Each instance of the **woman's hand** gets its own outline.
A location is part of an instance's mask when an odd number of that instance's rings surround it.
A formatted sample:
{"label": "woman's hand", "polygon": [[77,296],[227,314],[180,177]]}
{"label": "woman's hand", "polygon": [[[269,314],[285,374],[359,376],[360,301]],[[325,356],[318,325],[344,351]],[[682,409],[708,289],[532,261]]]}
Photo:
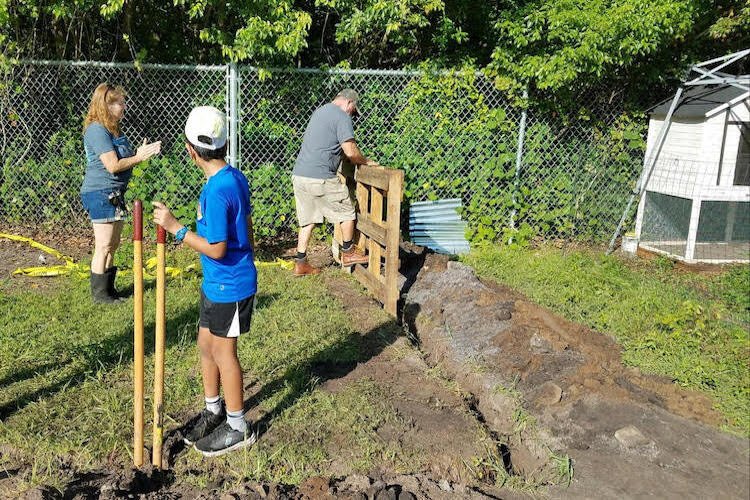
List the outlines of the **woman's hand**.
{"label": "woman's hand", "polygon": [[145,161],[149,159],[153,156],[160,153],[161,149],[161,141],[151,143],[147,143],[147,139],[144,137],[143,144],[137,149],[136,156],[139,162]]}
{"label": "woman's hand", "polygon": [[154,223],[158,224],[171,234],[175,234],[182,226],[171,213],[169,209],[161,202],[154,201],[153,204],[154,207],[153,218]]}

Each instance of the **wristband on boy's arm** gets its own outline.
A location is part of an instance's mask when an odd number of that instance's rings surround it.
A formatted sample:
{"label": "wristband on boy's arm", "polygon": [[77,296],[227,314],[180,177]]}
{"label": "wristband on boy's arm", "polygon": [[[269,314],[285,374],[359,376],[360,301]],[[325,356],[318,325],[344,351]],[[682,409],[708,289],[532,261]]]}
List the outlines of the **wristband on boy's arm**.
{"label": "wristband on boy's arm", "polygon": [[181,243],[184,239],[185,235],[187,234],[188,230],[187,226],[184,226],[176,232],[174,236],[176,242]]}

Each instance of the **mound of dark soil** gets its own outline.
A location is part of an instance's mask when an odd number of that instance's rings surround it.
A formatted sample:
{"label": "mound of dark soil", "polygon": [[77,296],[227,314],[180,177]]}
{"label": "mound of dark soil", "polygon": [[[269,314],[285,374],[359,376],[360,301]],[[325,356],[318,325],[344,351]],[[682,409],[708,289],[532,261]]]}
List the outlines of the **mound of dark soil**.
{"label": "mound of dark soil", "polygon": [[492,429],[507,440],[512,468],[523,475],[550,476],[564,463],[558,458],[567,453],[573,460],[576,472],[569,490],[555,490],[555,496],[614,498],[652,495],[661,498],[748,498],[750,471],[747,440],[723,433],[714,427],[720,420],[708,397],[681,388],[663,378],[647,375],[622,365],[619,347],[610,337],[564,319],[501,286],[481,282],[468,266],[430,255],[404,300],[404,321],[411,328],[431,364],[440,364],[461,386],[476,397],[476,406]]}

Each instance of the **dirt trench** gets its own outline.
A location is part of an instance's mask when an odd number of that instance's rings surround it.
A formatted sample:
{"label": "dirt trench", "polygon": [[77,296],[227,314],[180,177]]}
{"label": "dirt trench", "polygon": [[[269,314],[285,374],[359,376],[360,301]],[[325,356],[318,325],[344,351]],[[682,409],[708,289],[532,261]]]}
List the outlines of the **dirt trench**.
{"label": "dirt trench", "polygon": [[[480,416],[507,447],[507,462],[511,473],[543,482],[556,482],[546,493],[555,498],[628,498],[649,496],[660,498],[748,498],[750,486],[749,440],[723,433],[715,427],[721,419],[707,396],[675,386],[670,380],[648,375],[622,365],[619,347],[612,338],[561,318],[504,286],[480,281],[469,266],[434,255],[426,256],[404,299],[403,320],[417,338],[430,366],[440,366],[473,396]],[[572,465],[573,476],[566,477],[565,470]]]}

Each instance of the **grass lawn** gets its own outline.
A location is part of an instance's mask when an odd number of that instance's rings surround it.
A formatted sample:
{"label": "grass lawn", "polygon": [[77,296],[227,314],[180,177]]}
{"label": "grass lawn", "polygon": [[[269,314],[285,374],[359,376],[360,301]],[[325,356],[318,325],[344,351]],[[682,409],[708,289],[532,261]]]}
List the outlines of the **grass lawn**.
{"label": "grass lawn", "polygon": [[[21,468],[20,477],[26,486],[43,483],[60,488],[70,477],[70,471],[125,467],[132,463],[132,300],[114,306],[91,304],[87,280],[62,276],[40,290],[18,290],[18,283],[0,282],[0,450],[0,469]],[[353,472],[370,470],[376,464],[408,472],[419,466],[418,457],[403,457],[376,438],[374,429],[386,422],[402,425],[375,384],[363,379],[335,393],[321,391],[313,369],[316,364],[354,362],[363,359],[361,337],[353,328],[341,304],[327,294],[322,276],[301,280],[293,278],[289,271],[276,267],[260,268],[260,288],[252,333],[239,341],[240,362],[263,386],[256,399],[273,429],[273,439],[262,440],[249,450],[212,460],[210,468],[191,449],[179,456],[172,469],[181,481],[198,486],[239,482],[245,479],[296,484],[310,475],[325,474],[332,456],[349,463]],[[167,334],[165,406],[165,429],[173,429],[202,407],[202,393],[195,340],[198,316],[197,302],[200,277],[188,276],[167,281]],[[155,288],[149,283],[145,297],[146,363],[146,441],[150,443],[153,331]],[[195,261],[194,252],[178,250],[169,254],[168,265],[184,266]],[[120,261],[127,264],[128,247],[117,254]],[[340,444],[346,451],[331,448],[332,441]],[[392,322],[383,312],[382,323]]]}
{"label": "grass lawn", "polygon": [[717,408],[726,418],[725,429],[741,435],[750,436],[750,279],[750,267],[736,266],[711,275],[676,269],[671,261],[661,258],[650,261],[625,259],[617,256],[606,256],[600,251],[581,249],[565,250],[549,247],[532,249],[508,247],[484,246],[474,250],[462,260],[474,267],[480,276],[494,279],[520,291],[533,301],[549,308],[570,320],[582,323],[598,331],[613,334],[623,348],[623,362],[648,372],[670,377],[680,385],[702,391],[713,396]]}

